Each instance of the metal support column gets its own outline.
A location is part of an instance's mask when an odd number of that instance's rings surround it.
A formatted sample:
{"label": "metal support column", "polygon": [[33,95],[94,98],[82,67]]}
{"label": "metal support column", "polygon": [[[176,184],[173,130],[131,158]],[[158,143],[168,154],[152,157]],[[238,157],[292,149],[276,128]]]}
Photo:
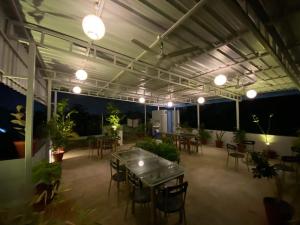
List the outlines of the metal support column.
{"label": "metal support column", "polygon": [[47,96],[47,120],[48,122],[51,118],[51,99],[52,95],[51,97],[52,84],[52,80],[50,79],[48,79],[47,84],[47,90],[48,88],[47,93],[48,91]]}
{"label": "metal support column", "polygon": [[146,137],[147,129],[147,122],[146,119],[147,121],[146,112],[147,114],[146,104],[144,104],[144,133]]}
{"label": "metal support column", "polygon": [[33,128],[34,106],[34,102],[35,82],[35,78],[36,56],[36,46],[32,41],[29,45],[28,71],[27,87],[26,100],[26,112],[25,133],[25,174],[26,184],[29,192],[31,187],[32,182],[31,178],[32,162],[32,148],[33,132]]}
{"label": "metal support column", "polygon": [[197,127],[199,131],[200,129],[200,105],[201,104],[197,103]]}
{"label": "metal support column", "polygon": [[54,91],[54,109],[53,114],[56,115],[57,111],[57,91]]}
{"label": "metal support column", "polygon": [[240,101],[236,100],[236,129],[239,130],[240,128],[240,124],[239,109],[239,102]]}

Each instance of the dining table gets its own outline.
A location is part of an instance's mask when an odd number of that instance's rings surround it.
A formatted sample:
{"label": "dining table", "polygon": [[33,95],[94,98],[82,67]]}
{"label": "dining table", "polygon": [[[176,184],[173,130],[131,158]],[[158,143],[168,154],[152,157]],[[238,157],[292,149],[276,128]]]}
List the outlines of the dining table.
{"label": "dining table", "polygon": [[184,168],[177,163],[165,159],[157,155],[150,152],[137,147],[130,148],[132,149],[112,153],[112,157],[114,157],[117,161],[117,166],[123,164],[129,172],[133,173],[137,177],[139,178],[144,185],[150,187],[151,191],[151,220],[153,224],[155,221],[155,188],[165,183],[175,179],[178,179],[180,183],[182,183],[184,174]]}

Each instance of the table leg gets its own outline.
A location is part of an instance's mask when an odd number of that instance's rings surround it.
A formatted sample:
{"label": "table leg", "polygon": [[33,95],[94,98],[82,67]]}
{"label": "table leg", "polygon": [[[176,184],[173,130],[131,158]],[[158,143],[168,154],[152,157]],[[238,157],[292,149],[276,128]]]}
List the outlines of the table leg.
{"label": "table leg", "polygon": [[155,198],[154,187],[151,187],[151,218],[150,218],[151,220],[151,224],[155,224],[156,218],[155,202]]}

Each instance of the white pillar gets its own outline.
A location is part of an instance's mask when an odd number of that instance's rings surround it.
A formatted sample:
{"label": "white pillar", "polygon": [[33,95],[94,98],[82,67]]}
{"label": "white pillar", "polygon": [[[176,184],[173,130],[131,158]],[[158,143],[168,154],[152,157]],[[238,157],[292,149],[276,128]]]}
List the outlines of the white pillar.
{"label": "white pillar", "polygon": [[146,106],[146,104],[144,104],[144,132],[146,136],[147,131],[147,127],[146,118],[147,120],[146,115],[147,111]]}
{"label": "white pillar", "polygon": [[27,187],[30,188],[32,183],[31,179],[32,161],[32,149],[33,133],[33,129],[34,107],[34,102],[35,82],[35,78],[36,56],[36,46],[32,41],[29,45],[28,71],[27,87],[26,100],[26,112],[25,133],[25,176]]}
{"label": "white pillar", "polygon": [[160,108],[158,104],[157,109],[158,111]]}
{"label": "white pillar", "polygon": [[54,91],[54,109],[53,114],[56,115],[57,111],[57,91]]}
{"label": "white pillar", "polygon": [[240,125],[239,110],[239,100],[236,100],[236,127],[238,131],[240,129]]}
{"label": "white pillar", "polygon": [[50,79],[48,79],[47,84],[48,93],[47,96],[47,120],[48,122],[51,118],[51,94],[52,84],[52,80]]}
{"label": "white pillar", "polygon": [[200,105],[201,104],[197,103],[197,127],[199,131],[200,129]]}

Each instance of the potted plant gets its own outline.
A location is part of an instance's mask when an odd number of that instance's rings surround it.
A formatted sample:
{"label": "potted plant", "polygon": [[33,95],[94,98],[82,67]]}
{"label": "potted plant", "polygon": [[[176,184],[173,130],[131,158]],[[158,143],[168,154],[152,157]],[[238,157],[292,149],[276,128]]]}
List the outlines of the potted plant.
{"label": "potted plant", "polygon": [[268,126],[266,130],[266,132],[261,126],[259,117],[254,114],[253,116],[252,114],[253,123],[255,123],[264,137],[264,141],[266,145],[266,149],[263,150],[266,152],[267,157],[268,157],[273,159],[278,157],[278,155],[275,150],[270,149],[270,143],[268,137],[271,126],[271,121],[274,115],[272,112],[268,117]]}
{"label": "potted plant", "polygon": [[50,138],[52,142],[52,154],[54,158],[55,161],[62,161],[63,155],[65,151],[65,147],[67,146],[68,142],[68,138],[76,136],[74,132],[73,131],[73,127],[75,126],[75,122],[71,119],[71,115],[77,111],[73,110],[66,112],[68,105],[68,103],[66,99],[64,99],[57,103],[57,110],[56,114],[52,117],[48,123],[48,127]]}
{"label": "potted plant", "polygon": [[[10,121],[13,125],[15,126],[13,127],[22,137],[24,140],[25,133],[25,108],[21,105],[17,105],[16,108],[16,112],[14,113],[9,114],[15,118]],[[18,153],[20,158],[24,158],[25,154],[25,141],[23,140],[18,140],[20,141],[14,141],[14,144]]]}
{"label": "potted plant", "polygon": [[124,117],[125,116],[122,116],[120,111],[114,104],[110,103],[107,106],[107,110],[109,114],[109,116],[105,119],[109,122],[110,130],[110,135],[117,140],[120,140],[122,135],[121,127],[120,122]]}
{"label": "potted plant", "polygon": [[[25,107],[22,105],[17,105],[16,108],[16,112],[14,113],[9,114],[15,118],[10,121],[14,126],[13,128],[14,128],[22,138],[22,140],[14,141],[14,144],[18,153],[20,159],[25,157],[25,142],[24,138],[25,134],[25,126],[26,120],[25,111]],[[33,140],[32,153],[33,154],[35,153],[36,147],[36,142],[37,141]]]}
{"label": "potted plant", "polygon": [[202,144],[207,144],[208,140],[211,138],[211,134],[206,130],[202,128],[199,130],[199,136]]}
{"label": "potted plant", "polygon": [[236,130],[233,134],[233,142],[237,144],[237,147],[238,151],[243,152],[245,151],[245,145],[243,144],[246,139],[246,132],[243,130],[240,129]]}
{"label": "potted plant", "polygon": [[40,211],[44,209],[46,205],[50,203],[54,197],[54,196],[58,191],[61,175],[61,166],[58,162],[53,163],[49,163],[46,161],[42,161],[33,167],[32,172],[32,180],[36,188],[35,194],[33,199],[32,204],[35,210]]}
{"label": "potted plant", "polygon": [[215,141],[217,149],[218,148],[222,148],[223,146],[223,141],[222,139],[224,135],[226,132],[221,130],[222,131],[216,131],[215,135],[216,133],[216,141]]}
{"label": "potted plant", "polygon": [[268,158],[264,152],[252,152],[251,157],[255,167],[252,170],[254,178],[269,178],[267,179],[275,178],[275,182],[277,187],[277,197],[265,197],[263,200],[265,209],[267,216],[268,221],[270,225],[280,225],[289,224],[288,222],[293,218],[294,211],[291,205],[287,202],[282,199],[282,186],[280,180],[276,171],[276,167],[269,164]]}

